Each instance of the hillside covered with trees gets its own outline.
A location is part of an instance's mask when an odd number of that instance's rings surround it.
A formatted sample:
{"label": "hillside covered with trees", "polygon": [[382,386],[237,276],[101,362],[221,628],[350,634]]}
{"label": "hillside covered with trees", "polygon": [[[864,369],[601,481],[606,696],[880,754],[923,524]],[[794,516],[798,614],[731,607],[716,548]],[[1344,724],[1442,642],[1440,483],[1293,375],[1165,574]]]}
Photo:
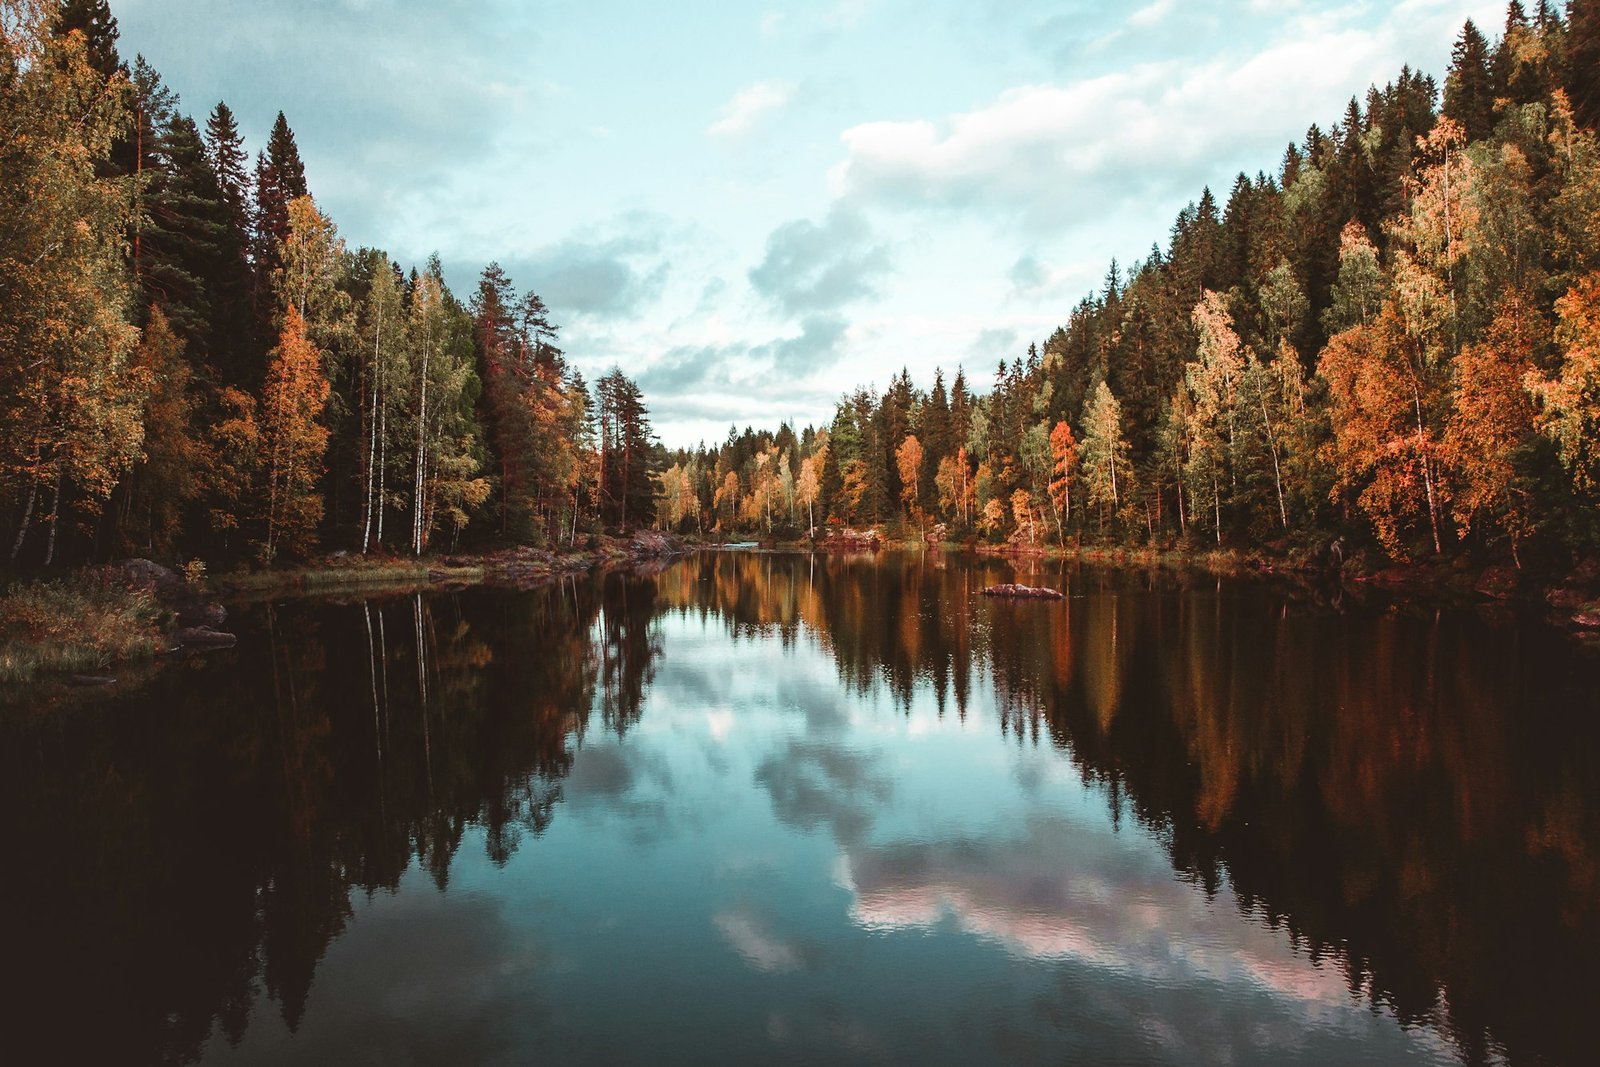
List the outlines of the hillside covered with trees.
{"label": "hillside covered with trees", "polygon": [[1531,554],[1554,563],[1594,552],[1600,533],[1600,109],[1600,2],[1574,0],[1562,14],[1547,2],[1531,13],[1514,0],[1496,42],[1467,22],[1443,84],[1408,68],[1287,148],[1275,174],[1239,175],[1221,201],[1209,188],[1177,216],[1168,243],[1126,268],[1112,261],[1100,291],[1083,299],[1047,340],[997,368],[991,392],[974,392],[960,370],[923,388],[902,371],[880,392],[861,389],[841,399],[828,427],[732,432],[722,445],[676,452],[660,477],[659,522],[674,529],[793,533],[829,524],[922,531],[943,523],[949,533],[1034,544],[1086,540],[1197,547],[1320,543],[1340,534],[1404,560],[1463,552],[1520,562]]}
{"label": "hillside covered with trees", "polygon": [[419,266],[400,265],[381,249],[349,248],[312,194],[292,131],[282,113],[253,159],[225,102],[198,122],[142,57],[125,63],[107,0],[3,0],[0,4],[0,523],[0,566],[34,567],[127,555],[236,561],[303,557],[318,548],[415,553],[467,543],[568,543],[650,513],[652,432],[639,389],[618,370],[590,385],[566,362],[545,302],[491,264],[465,302],[450,290],[437,257]]}

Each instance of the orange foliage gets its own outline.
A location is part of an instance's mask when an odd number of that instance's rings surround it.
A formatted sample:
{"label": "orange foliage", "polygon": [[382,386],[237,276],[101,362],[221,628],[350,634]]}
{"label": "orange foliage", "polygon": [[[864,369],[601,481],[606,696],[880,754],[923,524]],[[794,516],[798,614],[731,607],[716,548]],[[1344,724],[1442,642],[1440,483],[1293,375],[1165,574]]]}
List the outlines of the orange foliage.
{"label": "orange foliage", "polygon": [[262,552],[269,562],[281,551],[302,555],[316,545],[316,529],[323,515],[323,501],[317,489],[329,433],[320,422],[330,391],[319,352],[306,337],[305,322],[292,304],[286,311],[279,345],[272,353],[261,405],[261,434],[267,469],[267,533]]}

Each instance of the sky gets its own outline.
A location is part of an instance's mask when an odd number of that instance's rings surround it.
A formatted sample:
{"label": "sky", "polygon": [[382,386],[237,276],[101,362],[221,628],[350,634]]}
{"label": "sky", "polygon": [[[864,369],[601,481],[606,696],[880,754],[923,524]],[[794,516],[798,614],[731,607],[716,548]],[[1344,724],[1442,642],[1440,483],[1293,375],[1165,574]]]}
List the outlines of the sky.
{"label": "sky", "polygon": [[491,260],[549,304],[569,358],[590,381],[617,365],[641,385],[657,433],[670,448],[723,441],[730,427],[825,424],[843,392],[884,385],[904,367],[921,388],[962,366],[974,388],[988,388],[996,362],[1024,355],[1102,283],[1113,257],[1126,267],[1166,242],[1174,216],[1208,185],[1223,199],[1238,172],[1275,174],[1285,148],[1314,122],[1331,128],[1350,98],[1412,66],[1443,81],[1451,46],[1467,17],[1496,37],[1506,5],[1478,0],[1232,0],[1114,4],[1067,0],[825,0],[804,4],[606,0],[112,0],[125,58],[142,53],[201,123],[219,99],[229,103],[253,153],[282,109],[296,135],[312,192],[351,247],[381,247],[405,267],[439,254],[451,287],[466,301]]}

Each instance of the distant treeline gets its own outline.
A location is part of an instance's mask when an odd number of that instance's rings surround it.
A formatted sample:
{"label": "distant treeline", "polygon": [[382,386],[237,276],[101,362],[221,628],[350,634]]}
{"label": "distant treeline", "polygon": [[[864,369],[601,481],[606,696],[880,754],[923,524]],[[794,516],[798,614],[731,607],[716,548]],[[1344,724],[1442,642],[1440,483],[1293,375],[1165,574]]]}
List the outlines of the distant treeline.
{"label": "distant treeline", "polygon": [[841,400],[829,427],[732,432],[721,446],[676,452],[659,480],[658,522],[673,528],[795,532],[831,524],[927,528],[1036,542],[1094,538],[1202,546],[1310,542],[1343,533],[1403,558],[1466,551],[1519,560],[1531,550],[1552,561],[1594,551],[1600,532],[1600,147],[1600,1],[1574,0],[1562,16],[1545,3],[1531,16],[1514,0],[1494,45],[1469,20],[1459,36],[1444,87],[1410,69],[1351,103],[1330,132],[1315,126],[1286,151],[1276,176],[1239,174],[1223,204],[1208,189],[1176,218],[1169,243],[1125,271],[1113,261],[1100,292],[1083,299],[1043,346],[998,367],[992,392],[974,394],[961,373],[921,390],[903,370],[882,393],[859,390]]}
{"label": "distant treeline", "polygon": [[0,565],[31,566],[114,555],[263,560],[303,555],[317,546],[419,552],[468,540],[567,542],[650,515],[652,433],[637,386],[617,370],[589,387],[563,357],[547,307],[491,265],[467,304],[450,292],[437,259],[407,271],[378,249],[349,250],[311,196],[293,133],[281,113],[253,166],[230,108],[218,102],[201,129],[142,57],[129,67],[117,53],[117,24],[104,0],[0,0],[0,523]]}

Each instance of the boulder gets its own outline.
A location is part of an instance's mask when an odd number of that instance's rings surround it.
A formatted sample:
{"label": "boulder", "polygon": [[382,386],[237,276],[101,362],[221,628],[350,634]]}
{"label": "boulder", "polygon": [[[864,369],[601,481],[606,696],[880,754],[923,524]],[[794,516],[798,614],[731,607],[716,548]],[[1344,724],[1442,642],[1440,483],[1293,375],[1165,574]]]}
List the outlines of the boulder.
{"label": "boulder", "polygon": [[1045,587],[1033,587],[1025,585],[1008,583],[995,585],[983,591],[983,595],[989,597],[1015,599],[1060,600],[1065,598],[1060,591]]}
{"label": "boulder", "polygon": [[174,571],[147,559],[135,558],[115,562],[108,567],[110,571],[121,576],[131,585],[149,589],[160,595],[169,595],[185,587],[184,579]]}
{"label": "boulder", "polygon": [[676,538],[660,531],[642,530],[635,533],[631,543],[629,555],[636,559],[660,559],[682,554],[683,550],[682,543]]}
{"label": "boulder", "polygon": [[178,604],[175,609],[178,627],[186,628],[197,627],[214,628],[221,625],[227,619],[227,612],[223,604],[195,599]]}
{"label": "boulder", "polygon": [[1580,590],[1570,587],[1560,587],[1549,591],[1546,596],[1546,601],[1554,610],[1569,612],[1575,611],[1585,603],[1587,598]]}
{"label": "boulder", "polygon": [[1491,566],[1483,571],[1475,586],[1475,591],[1482,596],[1496,600],[1508,600],[1516,597],[1522,586],[1522,575],[1517,569],[1507,566]]}

